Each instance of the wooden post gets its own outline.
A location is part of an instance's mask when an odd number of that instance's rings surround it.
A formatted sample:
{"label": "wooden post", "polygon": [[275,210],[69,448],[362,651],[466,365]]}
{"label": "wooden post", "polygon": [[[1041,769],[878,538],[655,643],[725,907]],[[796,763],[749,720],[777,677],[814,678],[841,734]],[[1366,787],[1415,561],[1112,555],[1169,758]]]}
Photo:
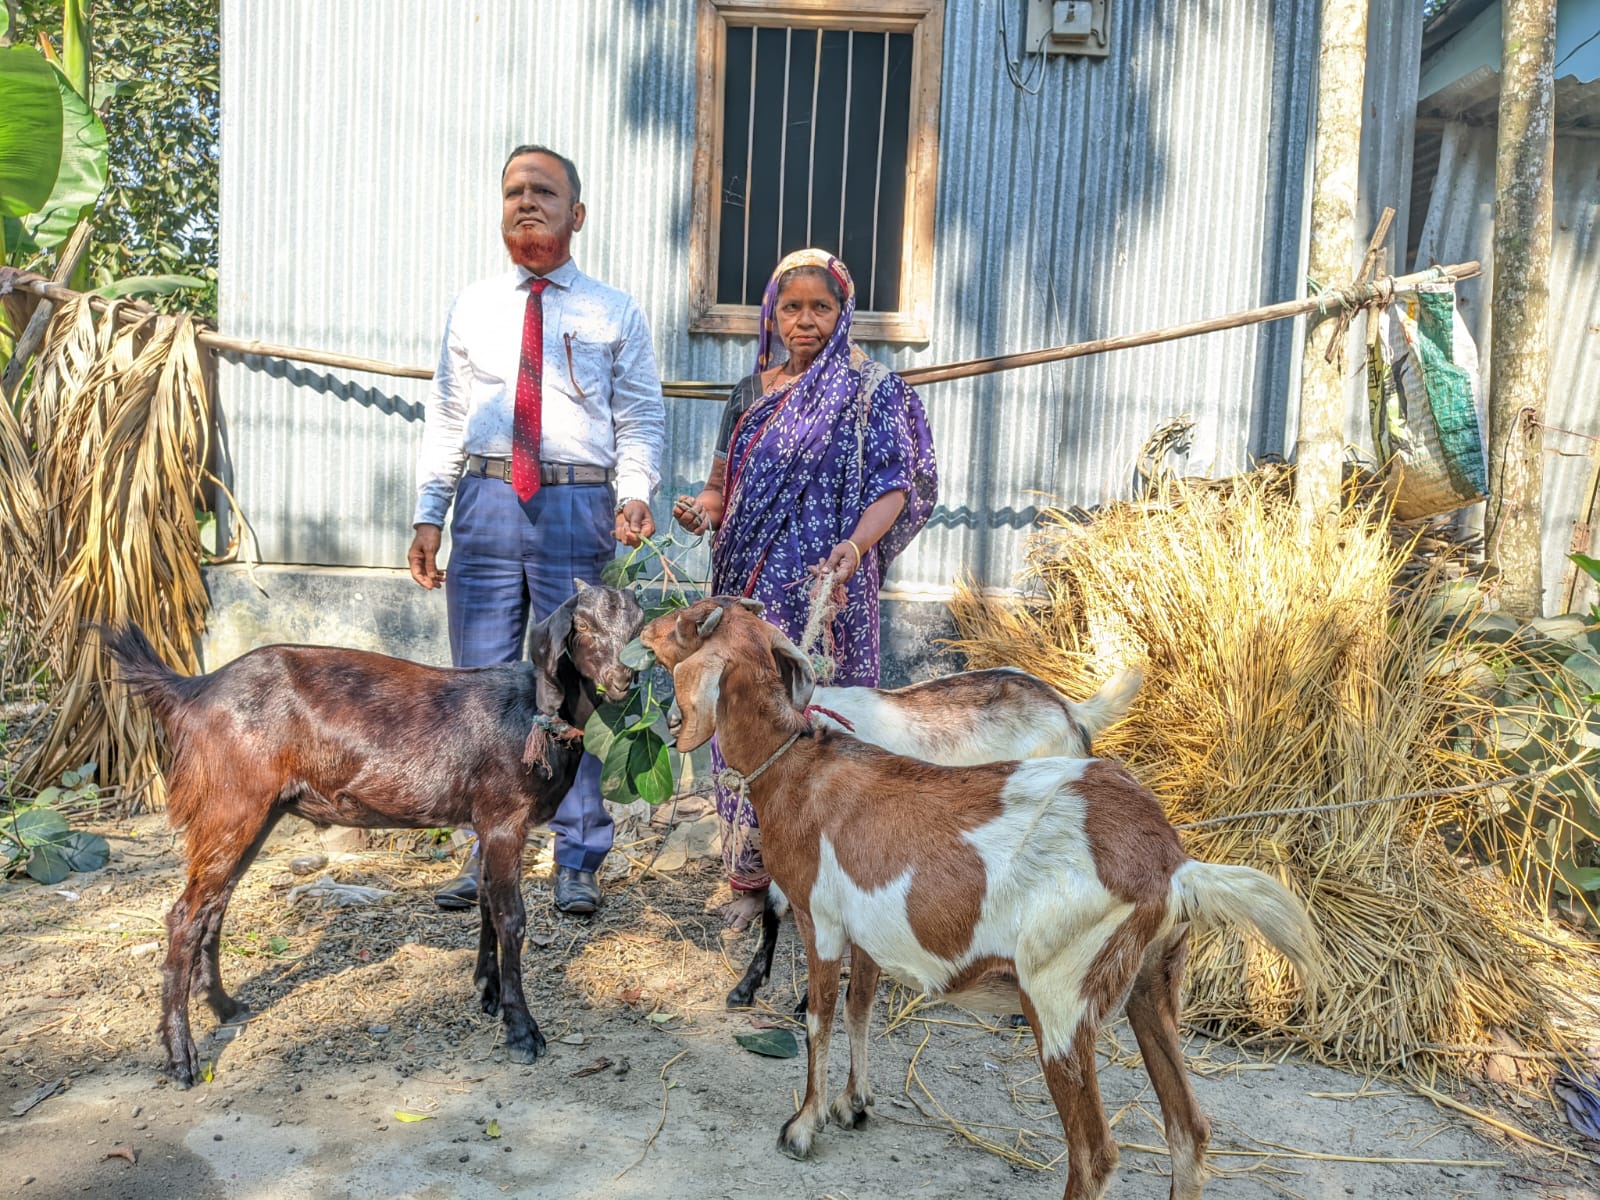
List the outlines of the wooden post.
{"label": "wooden post", "polygon": [[1500,604],[1509,613],[1523,618],[1544,615],[1541,553],[1543,428],[1550,369],[1549,285],[1553,214],[1555,0],[1505,0],[1502,9],[1502,57],[1498,125],[1489,398],[1490,422],[1490,490],[1486,547],[1488,560],[1500,570]]}
{"label": "wooden post", "polygon": [[[1359,178],[1368,0],[1324,0],[1322,7],[1308,272],[1326,287],[1335,287],[1350,279],[1354,267],[1352,249]],[[1302,373],[1298,438],[1295,451],[1297,503],[1306,516],[1329,516],[1339,512],[1347,388],[1343,374],[1343,356],[1334,355],[1331,363],[1324,351],[1338,324],[1308,318]]]}

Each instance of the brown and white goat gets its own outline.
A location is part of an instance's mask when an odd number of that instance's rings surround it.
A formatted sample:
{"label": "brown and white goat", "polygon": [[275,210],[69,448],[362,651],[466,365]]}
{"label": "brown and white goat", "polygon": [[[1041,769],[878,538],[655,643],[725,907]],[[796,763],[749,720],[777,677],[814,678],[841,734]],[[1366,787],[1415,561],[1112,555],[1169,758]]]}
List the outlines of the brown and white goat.
{"label": "brown and white goat", "polygon": [[166,731],[171,760],[167,770],[169,819],[186,833],[187,883],[166,919],[170,940],[162,978],[162,1031],[169,1075],[186,1088],[201,1072],[188,1012],[192,992],[199,991],[219,1020],[232,1020],[244,1007],[222,987],[217,964],[221,925],[232,892],[277,821],[288,812],[323,826],[422,828],[472,823],[481,843],[480,934],[475,980],[483,1012],[501,1012],[511,1059],[532,1063],[546,1043],[527,1007],[520,974],[525,912],[520,889],[521,857],[529,825],[549,820],[575,778],[582,746],[569,736],[549,736],[552,714],[580,729],[597,704],[598,687],[614,695],[631,687],[634,675],[618,658],[643,621],[643,611],[632,592],[581,585],[577,594],[528,632],[528,661],[474,669],[435,668],[363,651],[327,647],[272,645],[250,652],[209,674],[185,677],[166,666],[137,626],[102,632],[125,684],[142,696]]}
{"label": "brown and white goat", "polygon": [[[716,732],[729,767],[743,776],[760,824],[767,867],[789,897],[807,954],[811,1004],[807,1015],[808,1084],[804,1103],[779,1132],[780,1149],[803,1158],[829,1115],[848,1128],[861,1124],[872,1098],[866,1070],[868,1021],[880,971],[940,999],[986,1011],[1024,1011],[1035,1032],[1045,1080],[1065,1127],[1068,1166],[1066,1200],[1102,1197],[1118,1154],[1098,1093],[1094,1047],[1100,1025],[1124,1005],[1163,1111],[1175,1200],[1196,1200],[1202,1192],[1209,1127],[1185,1076],[1177,1021],[1189,923],[1249,926],[1290,958],[1309,990],[1318,976],[1318,943],[1305,910],[1285,887],[1253,868],[1202,863],[1188,857],[1155,796],[1114,760],[1058,758],[951,768],[899,757],[840,733],[815,728],[802,711],[813,690],[809,663],[779,631],[736,602],[718,597],[648,624],[642,641],[673,672],[680,711],[677,748],[690,751]],[[827,1061],[842,958],[849,952],[852,966],[845,1016],[851,1072],[844,1091],[827,1103]]]}
{"label": "brown and white goat", "polygon": [[[1093,752],[1093,738],[1126,715],[1143,679],[1137,670],[1125,669],[1112,676],[1093,697],[1075,702],[1044,680],[1011,666],[951,674],[898,689],[817,686],[809,707],[819,726],[846,731],[860,740],[903,756],[950,767],[1045,757],[1089,757]],[[746,971],[727,997],[728,1007],[749,1007],[762,983],[770,976],[781,919],[789,907],[780,886],[769,887],[762,918],[762,939]],[[744,605],[759,613],[752,600]]]}

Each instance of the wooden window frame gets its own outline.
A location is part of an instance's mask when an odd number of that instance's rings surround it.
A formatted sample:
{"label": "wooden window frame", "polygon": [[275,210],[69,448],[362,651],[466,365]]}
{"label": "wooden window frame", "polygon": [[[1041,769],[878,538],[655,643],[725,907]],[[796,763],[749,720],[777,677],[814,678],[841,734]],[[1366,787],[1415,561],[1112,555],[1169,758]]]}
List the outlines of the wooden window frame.
{"label": "wooden window frame", "polygon": [[759,307],[715,302],[720,235],[726,31],[729,26],[783,26],[912,34],[913,56],[901,266],[901,308],[894,311],[857,311],[851,328],[859,340],[926,344],[929,338],[932,285],[932,254],[938,174],[938,133],[944,0],[877,0],[861,9],[841,0],[698,0],[696,131],[689,269],[691,333],[750,335],[759,332]]}

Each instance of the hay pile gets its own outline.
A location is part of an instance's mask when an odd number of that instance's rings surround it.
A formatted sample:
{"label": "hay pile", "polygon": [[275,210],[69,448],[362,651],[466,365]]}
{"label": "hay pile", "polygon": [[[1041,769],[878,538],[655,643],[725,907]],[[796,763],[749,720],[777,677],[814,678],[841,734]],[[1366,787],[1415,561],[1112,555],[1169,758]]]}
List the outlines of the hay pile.
{"label": "hay pile", "polygon": [[1011,605],[964,588],[951,606],[962,636],[955,644],[975,667],[1013,663],[1078,695],[1088,694],[1122,661],[1143,661],[1146,683],[1129,719],[1097,742],[1097,751],[1120,756],[1161,797],[1192,854],[1206,860],[1254,864],[1283,880],[1311,909],[1330,962],[1330,985],[1317,1014],[1307,1014],[1288,966],[1228,933],[1199,938],[1190,962],[1187,1019],[1232,1038],[1289,1036],[1326,1063],[1421,1079],[1472,1074],[1496,1048],[1540,1057],[1565,1049],[1558,1014],[1568,1006],[1563,980],[1594,972],[1519,890],[1457,851],[1504,806],[1504,793],[1480,785],[1505,771],[1459,748],[1446,734],[1490,715],[1473,672],[1454,669],[1450,644],[1438,642],[1442,571],[1397,588],[1410,556],[1377,509],[1350,509],[1336,527],[1306,528],[1271,480],[1245,480],[1229,488],[1172,488],[1167,503],[1113,508],[1086,522],[1054,512],[1029,551],[1029,598]]}

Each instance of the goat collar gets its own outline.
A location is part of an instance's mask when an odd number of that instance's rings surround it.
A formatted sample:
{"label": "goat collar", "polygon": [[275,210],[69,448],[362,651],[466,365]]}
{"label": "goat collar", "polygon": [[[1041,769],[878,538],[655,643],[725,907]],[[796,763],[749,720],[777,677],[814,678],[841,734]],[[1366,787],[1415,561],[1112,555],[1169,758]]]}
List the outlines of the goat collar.
{"label": "goat collar", "polygon": [[714,776],[714,782],[735,791],[742,802],[748,799],[750,785],[775,763],[796,741],[799,737],[810,729],[803,729],[795,732],[764,762],[747,776],[730,767],[725,767]]}

